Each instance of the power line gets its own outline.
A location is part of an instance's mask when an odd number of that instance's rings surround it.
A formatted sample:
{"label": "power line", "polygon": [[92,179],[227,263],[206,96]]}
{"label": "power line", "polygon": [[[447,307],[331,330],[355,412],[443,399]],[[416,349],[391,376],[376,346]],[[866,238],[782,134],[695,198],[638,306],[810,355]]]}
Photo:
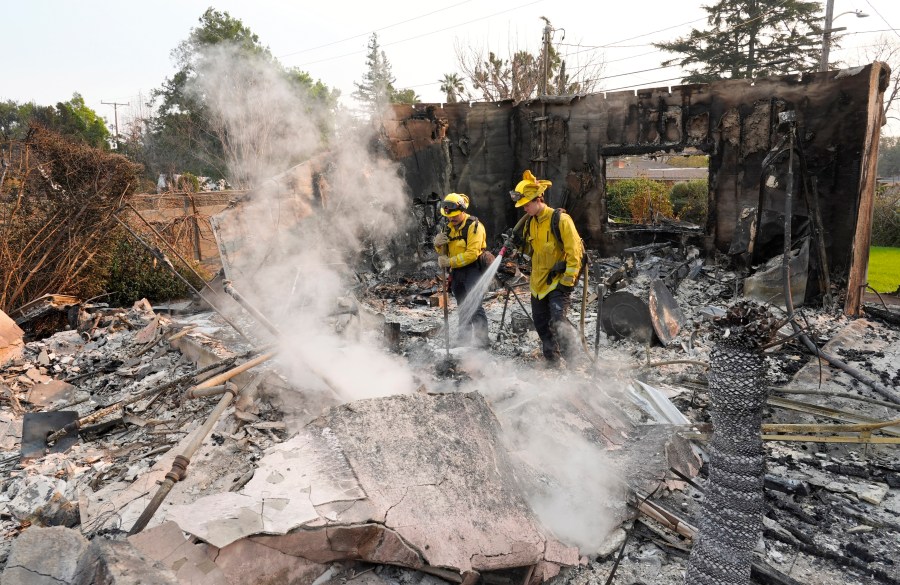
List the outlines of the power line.
{"label": "power line", "polygon": [[677,77],[640,84],[634,84],[618,88],[600,90],[599,93],[607,93],[611,92],[624,90],[632,88],[639,89],[643,86],[671,81],[681,80],[683,77]]}
{"label": "power line", "polygon": [[[478,18],[454,25],[396,41],[382,44],[382,48],[418,39],[473,23],[527,7],[545,1],[543,0],[536,0],[505,10],[494,13]],[[309,62],[298,65],[298,67],[305,67],[310,65],[342,58],[349,56],[363,54],[365,50],[352,51],[354,52]]]}
{"label": "power line", "polygon": [[900,36],[900,32],[897,31],[877,9],[869,0],[865,0],[870,7],[885,23],[899,38]]}
{"label": "power line", "polygon": [[[730,32],[771,15],[775,14],[776,10],[786,4],[788,0],[783,0],[768,11],[748,20],[738,23],[731,27],[721,30],[714,30],[698,35],[696,39],[701,40],[719,34],[724,34]],[[689,24],[705,20],[707,18],[701,18],[648,33],[632,37],[604,45],[591,46],[585,47],[583,51],[579,51],[572,54],[577,54],[581,52],[589,51],[607,48],[618,48],[627,46],[620,45],[619,47],[613,46],[623,42],[640,38]],[[629,47],[649,46],[646,44],[641,45],[633,45]],[[653,43],[648,44],[653,46]]]}
{"label": "power line", "polygon": [[[633,40],[669,30],[702,21],[707,20],[706,17],[697,19],[668,27],[647,33],[631,37],[603,45],[590,46],[580,45],[572,45],[575,46],[581,46],[587,49],[614,48],[620,48],[614,45],[632,40]],[[646,45],[632,45],[635,46],[648,46]]]}
{"label": "power line", "polygon": [[417,20],[447,10],[454,8],[472,1],[470,0],[464,0],[464,1],[405,20],[398,22],[370,31],[321,45],[288,53],[278,56],[279,59],[323,48],[373,34],[373,33],[378,32]]}

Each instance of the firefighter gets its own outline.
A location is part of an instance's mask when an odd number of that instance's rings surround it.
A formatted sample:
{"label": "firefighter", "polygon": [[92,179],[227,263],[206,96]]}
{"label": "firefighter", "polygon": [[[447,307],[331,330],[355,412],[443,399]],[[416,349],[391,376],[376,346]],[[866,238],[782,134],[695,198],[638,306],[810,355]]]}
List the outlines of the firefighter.
{"label": "firefighter", "polygon": [[560,356],[572,358],[576,343],[576,331],[567,318],[571,295],[583,265],[584,246],[571,217],[563,210],[550,208],[544,201],[544,193],[552,184],[549,180],[537,180],[529,169],[523,172],[523,178],[510,193],[516,208],[523,208],[527,216],[520,233],[515,234],[520,250],[531,258],[530,293],[533,319],[542,344],[542,353],[551,366],[560,366]]}
{"label": "firefighter", "polygon": [[[479,258],[486,248],[487,237],[485,228],[476,217],[469,215],[466,211],[469,205],[469,198],[463,193],[450,193],[442,201],[440,207],[441,214],[448,219],[447,227],[436,235],[433,243],[438,255],[438,262],[441,269],[450,269],[450,288],[458,307],[462,305],[467,295],[476,285],[483,273],[483,268]],[[483,349],[489,347],[488,323],[486,314],[480,299],[478,305],[468,323],[459,322],[457,343],[465,344],[474,333],[474,343]]]}

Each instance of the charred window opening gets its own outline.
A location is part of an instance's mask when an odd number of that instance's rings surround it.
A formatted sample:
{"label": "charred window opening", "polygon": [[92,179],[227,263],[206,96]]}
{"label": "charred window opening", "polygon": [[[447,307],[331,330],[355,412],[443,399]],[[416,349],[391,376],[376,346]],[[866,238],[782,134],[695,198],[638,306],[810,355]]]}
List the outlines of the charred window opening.
{"label": "charred window opening", "polygon": [[705,226],[707,217],[709,193],[709,156],[699,151],[685,151],[684,153],[674,154],[660,152],[647,154],[603,156],[605,183],[606,220],[611,226],[622,225],[656,225],[673,222],[690,224],[699,227]]}

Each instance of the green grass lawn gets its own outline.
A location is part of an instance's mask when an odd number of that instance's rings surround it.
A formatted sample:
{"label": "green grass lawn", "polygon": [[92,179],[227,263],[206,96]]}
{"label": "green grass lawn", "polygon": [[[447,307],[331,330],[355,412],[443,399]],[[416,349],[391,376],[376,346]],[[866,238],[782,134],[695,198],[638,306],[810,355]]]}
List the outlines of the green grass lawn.
{"label": "green grass lawn", "polygon": [[900,248],[892,247],[870,247],[868,278],[869,285],[880,293],[894,293],[900,286]]}

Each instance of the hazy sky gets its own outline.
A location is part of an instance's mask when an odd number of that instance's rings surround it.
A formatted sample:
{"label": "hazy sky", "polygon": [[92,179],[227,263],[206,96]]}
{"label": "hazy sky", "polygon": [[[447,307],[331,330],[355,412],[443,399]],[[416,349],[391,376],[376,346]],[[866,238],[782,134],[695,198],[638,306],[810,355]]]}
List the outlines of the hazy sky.
{"label": "hazy sky", "polygon": [[[0,0],[5,25],[0,40],[4,63],[0,77],[0,99],[52,104],[69,99],[74,91],[82,94],[88,104],[112,123],[113,107],[100,102],[130,103],[119,108],[119,123],[175,70],[170,53],[187,35],[209,5],[242,20],[285,65],[298,67],[341,91],[346,101],[365,72],[366,43],[374,30],[392,66],[397,88],[413,88],[423,101],[443,101],[439,80],[445,73],[457,72],[456,46],[481,46],[505,55],[511,45],[538,51],[544,24],[541,15],[550,20],[570,71],[589,62],[606,61],[601,89],[608,90],[678,84],[680,68],[658,68],[667,55],[655,50],[649,43],[673,39],[704,23],[701,2],[674,0],[568,2],[559,0],[460,0],[367,2],[363,0],[302,2],[266,0],[157,0],[146,2],[99,0]],[[847,67],[872,60],[865,55],[881,34],[900,42],[900,11],[898,0],[834,0],[835,27],[846,26],[843,49],[832,51],[831,63],[843,61]],[[862,20],[844,12],[858,9],[871,15]]]}

